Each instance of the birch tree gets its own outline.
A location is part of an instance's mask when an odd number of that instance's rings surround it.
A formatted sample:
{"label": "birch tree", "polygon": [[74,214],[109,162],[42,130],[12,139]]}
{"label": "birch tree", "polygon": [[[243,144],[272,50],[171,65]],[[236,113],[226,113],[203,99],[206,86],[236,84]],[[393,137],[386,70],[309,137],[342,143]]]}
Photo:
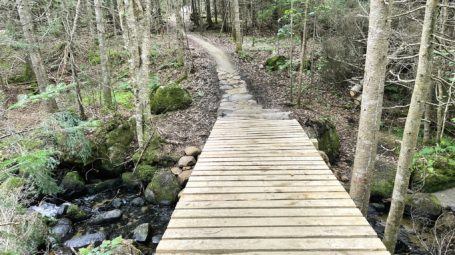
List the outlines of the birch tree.
{"label": "birch tree", "polygon": [[177,63],[180,65],[184,65],[185,60],[186,40],[186,35],[183,20],[182,14],[183,2],[182,0],[176,0],[174,4],[174,8],[176,20],[176,34],[178,46],[177,57]]}
{"label": "birch tree", "polygon": [[382,0],[372,0],[370,3],[369,26],[365,67],[364,82],[364,91],[362,95],[360,117],[354,164],[352,172],[350,194],[352,198],[363,214],[366,215],[370,196],[370,182],[375,162],[377,146],[377,142],[382,111],[385,77],[386,77],[387,55],[389,46],[390,28],[390,21],[389,16],[391,1],[387,2]]}
{"label": "birch tree", "polygon": [[232,0],[232,5],[234,20],[235,40],[236,47],[236,51],[237,53],[241,51],[242,51],[243,40],[242,35],[240,19],[239,2],[239,0]]}
{"label": "birch tree", "polygon": [[415,84],[408,113],[406,120],[397,169],[392,198],[391,206],[387,220],[384,236],[384,243],[389,251],[393,253],[395,249],[397,237],[404,210],[406,196],[411,174],[410,167],[415,151],[417,140],[422,118],[432,81],[432,68],[433,46],[432,41],[436,20],[439,0],[427,0],[420,45],[418,65]]}
{"label": "birch tree", "polygon": [[[31,2],[28,0],[16,0],[16,5],[23,31],[24,37],[29,47],[27,48],[30,59],[32,63],[32,67],[35,75],[40,93],[45,93],[50,82],[47,75],[47,71],[43,61],[36,37],[35,38],[34,26],[31,9]],[[58,110],[57,104],[54,98],[50,98],[46,100],[47,112],[54,112]]]}
{"label": "birch tree", "polygon": [[109,68],[108,57],[105,40],[105,28],[103,12],[102,7],[102,0],[94,0],[97,31],[98,40],[100,55],[100,59],[102,80],[101,84],[103,95],[103,99],[104,103],[108,109],[112,109],[112,94],[110,84],[110,72]]}

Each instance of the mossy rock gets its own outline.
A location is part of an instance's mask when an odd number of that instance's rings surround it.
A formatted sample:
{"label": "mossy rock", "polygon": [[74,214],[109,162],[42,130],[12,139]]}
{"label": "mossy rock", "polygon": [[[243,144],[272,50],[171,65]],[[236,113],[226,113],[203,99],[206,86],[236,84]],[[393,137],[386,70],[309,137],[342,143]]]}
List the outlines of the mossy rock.
{"label": "mossy rock", "polygon": [[69,171],[64,177],[60,185],[63,191],[62,194],[65,197],[71,197],[84,194],[86,190],[84,181],[77,171]]}
{"label": "mossy rock", "polygon": [[80,221],[85,219],[89,217],[88,216],[87,213],[74,204],[70,204],[67,209],[66,214],[67,217],[73,221]]}
{"label": "mossy rock", "polygon": [[405,202],[405,213],[411,216],[415,219],[422,221],[422,219],[429,219],[433,220],[437,219],[442,212],[443,208],[438,198],[434,194],[426,193],[415,193],[406,197]]}
{"label": "mossy rock", "polygon": [[24,178],[16,176],[9,176],[0,186],[0,188],[4,191],[13,191],[19,189],[20,189],[26,184],[26,180]]}
{"label": "mossy rock", "polygon": [[384,198],[389,198],[392,196],[393,190],[396,171],[397,167],[395,163],[388,162],[382,159],[380,159],[375,162],[375,169],[371,183],[370,189],[371,193],[371,198],[378,201]]}
{"label": "mossy rock", "polygon": [[141,163],[152,165],[159,162],[162,157],[161,148],[161,139],[158,135],[154,134],[153,138],[150,141],[145,151],[139,150],[133,154],[132,159],[136,164]]}
{"label": "mossy rock", "polygon": [[279,55],[275,55],[270,57],[266,60],[265,65],[266,69],[270,71],[275,71],[280,69],[281,67],[286,65],[286,57],[284,56]]}
{"label": "mossy rock", "polygon": [[20,73],[8,79],[8,83],[13,83],[11,84],[18,83],[22,83],[32,81],[34,80],[34,74],[31,63],[27,61],[22,67],[22,69]]}
{"label": "mossy rock", "polygon": [[151,107],[151,112],[155,114],[159,114],[167,112],[172,111],[188,108],[192,102],[192,98],[190,93],[185,89],[178,85],[171,85],[167,86],[161,86],[151,93],[150,97]]}
{"label": "mossy rock", "polygon": [[144,164],[139,164],[136,169],[135,174],[140,181],[146,182],[150,182],[153,178],[153,177],[157,170],[156,167],[150,165]]}
{"label": "mossy rock", "polygon": [[439,155],[434,156],[431,160],[434,160],[432,171],[423,166],[417,166],[413,174],[412,178],[412,182],[418,185],[424,183],[422,191],[430,193],[452,188],[455,187],[455,153],[443,156]]}
{"label": "mossy rock", "polygon": [[335,126],[331,121],[327,120],[322,120],[316,123],[317,128],[318,138],[319,149],[325,152],[329,158],[331,163],[333,163],[339,158],[341,144],[340,143],[340,139]]}
{"label": "mossy rock", "polygon": [[147,189],[150,189],[155,195],[157,202],[162,203],[168,202],[172,203],[176,202],[179,193],[181,188],[178,182],[176,177],[168,170],[162,170],[157,172],[147,187]]}
{"label": "mossy rock", "polygon": [[139,187],[141,184],[141,182],[137,175],[136,175],[131,172],[126,172],[122,174],[121,179],[122,179],[123,185],[130,189],[133,189]]}

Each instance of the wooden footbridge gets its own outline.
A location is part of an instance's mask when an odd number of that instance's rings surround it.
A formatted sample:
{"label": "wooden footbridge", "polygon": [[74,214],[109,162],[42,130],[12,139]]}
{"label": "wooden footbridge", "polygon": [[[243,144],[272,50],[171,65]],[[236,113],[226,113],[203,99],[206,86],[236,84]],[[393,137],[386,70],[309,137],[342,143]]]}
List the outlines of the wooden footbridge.
{"label": "wooden footbridge", "polygon": [[157,249],[157,254],[310,254],[314,255],[355,254],[363,254],[376,255],[389,254],[373,229],[355,206],[348,194],[329,169],[310,140],[296,120],[281,120],[225,118],[217,121],[178,203],[165,233]]}
{"label": "wooden footbridge", "polygon": [[289,113],[273,109],[263,109],[248,92],[246,84],[236,72],[223,52],[197,36],[189,35],[190,39],[207,49],[217,62],[221,89],[224,93],[219,109],[219,117],[215,124],[172,216],[169,224],[157,248],[157,254],[183,254],[187,255],[206,254],[324,255],[382,255],[389,254],[375,232],[330,170],[309,138],[297,121],[289,119]]}

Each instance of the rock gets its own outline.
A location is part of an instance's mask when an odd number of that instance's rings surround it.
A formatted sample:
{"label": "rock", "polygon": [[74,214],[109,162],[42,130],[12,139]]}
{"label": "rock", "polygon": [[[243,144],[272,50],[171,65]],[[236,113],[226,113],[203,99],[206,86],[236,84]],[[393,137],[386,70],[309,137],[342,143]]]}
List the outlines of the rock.
{"label": "rock", "polygon": [[147,189],[149,189],[153,192],[158,203],[160,203],[163,201],[169,201],[173,203],[177,200],[177,196],[180,190],[180,186],[176,177],[169,171],[163,170],[156,173],[152,181],[148,184]]}
{"label": "rock", "polygon": [[80,221],[85,219],[89,217],[88,216],[87,213],[74,204],[70,204],[67,209],[66,214],[67,217],[73,221]]}
{"label": "rock", "polygon": [[181,186],[184,186],[187,182],[188,181],[190,176],[192,172],[192,170],[188,170],[190,171],[184,171],[180,174],[179,174],[177,178],[178,182]]}
{"label": "rock", "polygon": [[155,204],[157,203],[155,194],[154,193],[151,188],[151,187],[147,186],[144,192],[144,197],[147,202],[151,204]]}
{"label": "rock", "polygon": [[406,197],[405,202],[405,214],[411,216],[415,219],[419,220],[419,218],[424,221],[427,219],[435,220],[442,212],[442,207],[440,202],[437,197],[432,194],[428,193],[415,193]]}
{"label": "rock", "polygon": [[72,204],[66,202],[62,204],[59,207],[59,209],[57,213],[57,217],[61,217],[65,215],[69,206]]}
{"label": "rock", "polygon": [[182,156],[178,162],[178,166],[182,168],[188,166],[192,166],[196,164],[196,159],[192,156],[183,156],[183,158]]}
{"label": "rock", "polygon": [[276,55],[269,57],[266,61],[264,65],[267,70],[270,71],[274,71],[278,70],[283,66],[285,66],[286,62],[286,57],[284,56],[279,55]]}
{"label": "rock", "polygon": [[123,185],[129,189],[133,189],[138,188],[141,184],[141,182],[137,176],[131,172],[124,172],[121,177],[122,179]]}
{"label": "rock", "polygon": [[178,174],[182,173],[182,169],[178,167],[173,167],[172,166],[171,171],[174,175],[180,175]]}
{"label": "rock", "polygon": [[134,174],[140,181],[147,182],[147,183],[151,181],[152,180],[154,175],[157,170],[156,167],[154,167],[150,165],[142,163],[137,166],[137,167]]}
{"label": "rock", "polygon": [[144,199],[140,197],[136,197],[138,198],[134,198],[131,202],[132,205],[138,207],[140,207],[144,205],[145,203]]}
{"label": "rock", "polygon": [[331,163],[334,163],[338,157],[340,153],[340,148],[341,146],[339,137],[334,124],[327,120],[323,120],[318,123],[318,142],[319,150],[324,151],[327,155]]}
{"label": "rock", "polygon": [[160,241],[162,237],[162,235],[156,235],[152,237],[152,243],[154,244],[158,244]]}
{"label": "rock", "polygon": [[188,171],[193,169],[193,167],[189,166],[185,166],[187,167],[183,167],[182,170],[184,171]]}
{"label": "rock", "polygon": [[161,86],[152,93],[151,92],[150,99],[151,111],[155,114],[161,114],[166,112],[188,108],[192,102],[192,98],[190,93],[185,89],[178,85],[171,85],[169,86]]}
{"label": "rock", "polygon": [[71,171],[67,173],[66,174],[60,184],[62,191],[60,195],[66,198],[70,198],[78,196],[83,195],[86,193],[85,183],[83,179],[79,174],[77,171]]}
{"label": "rock", "polygon": [[453,211],[455,211],[455,188],[451,188],[451,189],[444,190],[434,193],[433,193],[439,200],[444,208],[447,208]]}
{"label": "rock", "polygon": [[194,146],[189,146],[184,149],[185,155],[190,156],[196,157],[200,155],[201,151],[202,150]]}
{"label": "rock", "polygon": [[329,165],[330,165],[329,158],[325,152],[323,151],[318,151],[320,156],[321,156],[325,163]]}
{"label": "rock", "polygon": [[133,154],[132,158],[135,163],[138,164],[155,165],[153,164],[160,163],[165,159],[165,155],[162,154],[161,145],[161,141],[162,143],[160,136],[156,134],[154,134],[152,139],[149,142],[147,147],[145,151],[139,150],[135,153]]}
{"label": "rock", "polygon": [[142,255],[143,253],[137,248],[133,245],[133,240],[122,240],[120,244],[115,248],[113,249],[112,253],[108,253],[111,255],[126,255],[124,254],[133,255]]}
{"label": "rock", "polygon": [[134,229],[133,234],[133,239],[138,242],[144,242],[148,239],[150,230],[150,226],[149,223],[143,223]]}
{"label": "rock", "polygon": [[[433,152],[421,157],[418,157],[414,164],[414,169],[416,169],[413,173],[411,182],[420,188],[422,182],[424,185],[421,191],[429,193],[436,192],[452,188],[455,188],[455,150],[447,149],[448,143],[443,141],[439,144],[441,152]],[[428,163],[430,161],[433,163],[430,167]]]}
{"label": "rock", "polygon": [[116,198],[112,200],[111,203],[113,207],[117,209],[121,207],[123,204],[123,200],[119,198]]}
{"label": "rock", "polygon": [[8,192],[13,191],[20,189],[25,185],[26,181],[21,177],[14,176],[10,176],[0,185],[0,189],[3,189],[0,192],[4,191]]}
{"label": "rock", "polygon": [[113,222],[120,219],[121,218],[123,213],[122,211],[118,209],[115,209],[113,210],[101,213],[92,218],[90,221],[91,224],[105,224]]}
{"label": "rock", "polygon": [[97,232],[97,233],[82,235],[84,236],[75,237],[65,242],[64,244],[66,247],[75,248],[79,248],[87,246],[91,244],[98,244],[105,240],[106,239],[106,235],[102,232]]}
{"label": "rock", "polygon": [[348,182],[349,181],[349,177],[348,176],[343,174],[342,176],[341,174],[340,180],[343,182]]}
{"label": "rock", "polygon": [[115,178],[117,179],[111,179],[103,181],[98,182],[93,184],[90,184],[86,185],[88,193],[89,194],[94,195],[92,194],[97,194],[107,190],[116,189],[122,186],[122,180],[119,178]]}
{"label": "rock", "polygon": [[51,203],[43,202],[36,206],[31,206],[29,209],[38,213],[46,217],[53,217],[55,218],[58,214],[59,208],[60,207],[56,205]]}
{"label": "rock", "polygon": [[50,232],[55,239],[60,242],[66,240],[70,238],[73,232],[72,223],[69,219],[65,218],[60,218],[62,219],[59,219],[55,226],[54,225],[50,231]]}
{"label": "rock", "polygon": [[372,179],[370,188],[371,192],[371,196],[372,200],[380,201],[385,198],[391,198],[393,190],[394,183],[396,171],[397,167],[395,163],[387,161],[383,159],[378,159],[375,163],[375,168]]}

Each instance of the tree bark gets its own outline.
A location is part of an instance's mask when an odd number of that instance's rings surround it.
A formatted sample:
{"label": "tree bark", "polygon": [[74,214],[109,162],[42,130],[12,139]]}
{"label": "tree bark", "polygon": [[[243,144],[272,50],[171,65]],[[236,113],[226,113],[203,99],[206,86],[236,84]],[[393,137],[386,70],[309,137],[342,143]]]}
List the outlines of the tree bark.
{"label": "tree bark", "polygon": [[395,249],[398,232],[401,222],[404,209],[404,203],[409,183],[411,173],[410,166],[414,155],[423,112],[425,106],[425,102],[431,86],[433,46],[432,41],[435,22],[437,16],[438,0],[427,0],[419,53],[419,58],[415,84],[407,117],[403,136],[395,181],[394,186],[390,211],[387,220],[384,236],[384,243],[389,251],[393,253]]}
{"label": "tree bark", "polygon": [[112,96],[110,84],[110,73],[108,59],[107,51],[105,41],[105,27],[103,13],[101,3],[102,5],[102,0],[94,0],[96,21],[97,29],[98,40],[100,55],[101,73],[102,77],[102,81],[101,85],[103,93],[103,99],[104,103],[108,109],[112,109]]}
{"label": "tree bark", "polygon": [[206,19],[208,28],[214,27],[213,26],[211,11],[211,0],[205,0],[206,4]]}
{"label": "tree bark", "polygon": [[370,196],[370,183],[376,157],[377,143],[383,103],[384,86],[386,71],[390,32],[390,20],[389,16],[391,1],[388,3],[382,0],[372,0],[370,3],[369,28],[365,68],[363,92],[361,100],[361,109],[354,164],[352,172],[351,182],[350,195],[364,216],[367,214],[368,204]]}
{"label": "tree bark", "polygon": [[298,101],[297,103],[299,107],[301,107],[301,103],[303,84],[303,76],[304,71],[306,68],[306,62],[307,40],[307,21],[309,0],[305,0],[305,6],[303,22],[302,42],[301,43],[300,61],[299,80],[298,82],[299,86],[298,97]]}
{"label": "tree bark", "polygon": [[232,0],[232,6],[234,17],[235,38],[236,50],[237,53],[241,51],[242,51],[243,40],[242,35],[240,19],[239,4],[239,0]]}
{"label": "tree bark", "polygon": [[91,0],[85,0],[85,6],[86,10],[85,15],[86,13],[86,19],[89,27],[90,35],[93,43],[96,40],[97,36],[93,20],[93,8]]}
{"label": "tree bark", "polygon": [[217,0],[213,0],[214,10],[214,18],[215,24],[218,24],[218,13]]}
{"label": "tree bark", "polygon": [[[28,51],[32,65],[33,69],[37,82],[40,93],[45,93],[47,89],[48,84],[50,83],[47,75],[47,71],[44,64],[38,45],[34,32],[34,27],[31,9],[30,2],[29,0],[16,0],[16,6],[19,14],[20,22],[22,26],[24,37],[28,44]],[[54,98],[50,98],[46,100],[47,112],[56,112],[58,108],[57,104]]]}
{"label": "tree bark", "polygon": [[185,63],[186,37],[184,25],[182,15],[182,7],[183,9],[182,1],[175,1],[174,5],[174,9],[176,18],[176,37],[178,46],[177,55],[177,63],[180,65],[184,65]]}

